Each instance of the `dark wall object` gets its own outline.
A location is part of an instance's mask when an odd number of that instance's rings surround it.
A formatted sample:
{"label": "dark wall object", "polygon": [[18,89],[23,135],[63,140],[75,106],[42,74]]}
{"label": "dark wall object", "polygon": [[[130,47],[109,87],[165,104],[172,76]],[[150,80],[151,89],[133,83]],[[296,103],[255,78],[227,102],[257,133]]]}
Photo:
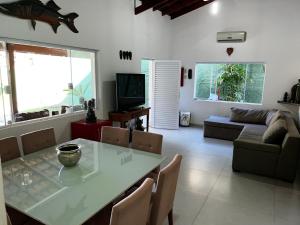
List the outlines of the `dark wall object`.
{"label": "dark wall object", "polygon": [[16,17],[21,19],[25,19],[30,20],[34,30],[36,26],[36,20],[40,21],[45,22],[51,25],[56,34],[59,26],[63,23],[69,27],[69,29],[75,33],[79,32],[75,26],[74,21],[79,15],[76,13],[72,13],[65,15],[63,15],[58,12],[61,8],[52,0],[45,4],[38,0],[19,0],[19,1],[8,3],[0,3],[0,12],[6,15]]}
{"label": "dark wall object", "polygon": [[226,53],[227,51],[228,56],[231,56],[234,51],[234,48],[230,47],[231,48],[227,48]]}
{"label": "dark wall object", "polygon": [[189,69],[188,72],[188,79],[192,79],[192,75],[193,75],[192,69]]}
{"label": "dark wall object", "polygon": [[184,67],[182,67],[181,69],[181,73],[180,84],[182,88],[184,85]]}

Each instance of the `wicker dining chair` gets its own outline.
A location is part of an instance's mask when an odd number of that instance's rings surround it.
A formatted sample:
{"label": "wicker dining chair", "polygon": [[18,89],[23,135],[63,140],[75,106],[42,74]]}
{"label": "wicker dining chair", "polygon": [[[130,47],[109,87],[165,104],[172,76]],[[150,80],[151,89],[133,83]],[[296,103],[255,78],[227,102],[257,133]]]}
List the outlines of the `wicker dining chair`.
{"label": "wicker dining chair", "polygon": [[54,128],[48,128],[46,129],[40,130],[21,135],[23,150],[24,155],[26,155],[43,149],[46,148],[56,145],[56,142]]}
{"label": "wicker dining chair", "polygon": [[15,159],[15,158],[19,158],[21,156],[18,144],[17,139],[16,137],[9,137],[0,140],[0,151],[1,161],[4,162]]}
{"label": "wicker dining chair", "polygon": [[[131,147],[134,149],[157,154],[162,154],[162,146],[163,136],[159,134],[147,132],[137,131],[139,130],[134,130],[132,133],[132,142]],[[151,172],[146,176],[153,179],[154,179],[156,183],[160,168],[161,167],[157,167]]]}
{"label": "wicker dining chair", "polygon": [[169,164],[160,171],[158,178],[157,188],[155,193],[153,193],[151,202],[152,204],[149,225],[162,225],[167,216],[169,220],[169,225],[173,225],[173,206],[175,195],[178,178],[182,159],[181,155],[177,154]]}
{"label": "wicker dining chair", "polygon": [[101,142],[109,144],[116,145],[124,147],[128,147],[129,145],[129,131],[128,129],[120,128],[115,127],[103,126],[101,132]]}

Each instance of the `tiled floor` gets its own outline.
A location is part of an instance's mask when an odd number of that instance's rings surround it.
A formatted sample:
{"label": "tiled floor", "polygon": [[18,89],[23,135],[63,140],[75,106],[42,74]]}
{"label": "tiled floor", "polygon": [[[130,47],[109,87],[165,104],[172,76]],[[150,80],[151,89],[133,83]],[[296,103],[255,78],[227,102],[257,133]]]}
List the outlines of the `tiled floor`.
{"label": "tiled floor", "polygon": [[[174,209],[174,219],[175,225],[300,225],[300,181],[299,176],[296,182],[292,184],[264,177],[241,173],[233,173],[231,169],[232,151],[232,142],[213,139],[209,139],[203,138],[203,132],[201,128],[197,127],[191,127],[189,128],[180,128],[180,130],[163,130],[151,129],[152,132],[160,133],[164,135],[164,142],[163,151],[169,160],[177,153],[181,153],[184,157],[178,183]],[[164,225],[168,225],[167,220]]]}

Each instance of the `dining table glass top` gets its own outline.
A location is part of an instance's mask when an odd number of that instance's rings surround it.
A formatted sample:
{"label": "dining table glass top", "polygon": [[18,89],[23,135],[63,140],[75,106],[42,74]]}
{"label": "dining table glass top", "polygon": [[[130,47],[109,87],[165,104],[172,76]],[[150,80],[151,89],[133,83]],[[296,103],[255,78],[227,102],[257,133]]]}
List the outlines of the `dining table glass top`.
{"label": "dining table glass top", "polygon": [[2,164],[4,181],[4,188],[5,200],[8,205],[47,225],[80,225],[115,199],[151,171],[162,163],[165,158],[160,155],[93,141],[82,139],[77,139],[67,143],[75,143],[81,145],[82,155],[80,161],[75,167],[67,168],[62,166],[57,159],[56,150],[56,146],[51,147],[11,161]]}

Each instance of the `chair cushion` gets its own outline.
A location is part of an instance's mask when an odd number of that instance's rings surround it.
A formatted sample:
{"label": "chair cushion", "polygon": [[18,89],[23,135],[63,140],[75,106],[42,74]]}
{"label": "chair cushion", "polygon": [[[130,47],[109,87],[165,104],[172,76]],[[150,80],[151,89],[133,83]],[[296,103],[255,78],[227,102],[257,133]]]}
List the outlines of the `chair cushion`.
{"label": "chair cushion", "polygon": [[234,122],[248,123],[251,124],[265,124],[268,113],[268,110],[261,110],[247,109],[233,108],[235,107],[231,108],[231,115],[230,120]]}
{"label": "chair cushion", "polygon": [[287,124],[285,119],[278,119],[278,120],[270,124],[270,125],[266,131],[263,136],[263,141],[264,143],[275,144],[279,144],[281,145],[286,134],[288,130],[287,129]]}

